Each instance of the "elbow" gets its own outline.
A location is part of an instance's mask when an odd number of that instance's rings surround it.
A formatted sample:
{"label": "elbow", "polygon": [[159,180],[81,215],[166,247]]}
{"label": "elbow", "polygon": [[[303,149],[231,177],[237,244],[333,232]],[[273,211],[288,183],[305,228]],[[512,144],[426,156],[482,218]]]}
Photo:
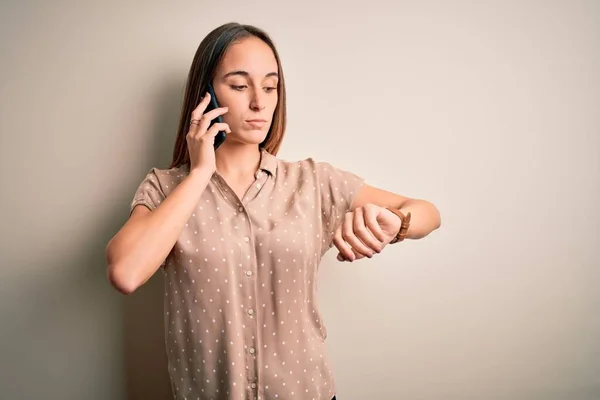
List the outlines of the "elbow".
{"label": "elbow", "polygon": [[433,208],[433,227],[432,231],[434,231],[440,228],[441,226],[441,216],[439,211],[434,205]]}
{"label": "elbow", "polygon": [[436,206],[430,203],[430,210],[428,214],[428,225],[427,234],[437,230],[441,227],[441,216],[440,212]]}
{"label": "elbow", "polygon": [[114,288],[119,292],[125,295],[129,295],[135,292],[139,285],[135,283],[132,279],[128,279],[127,277],[123,276],[124,274],[120,272],[119,268],[115,266],[109,264],[107,270],[107,278],[113,288]]}
{"label": "elbow", "polygon": [[126,295],[132,294],[139,286],[139,285],[130,274],[125,273],[126,268],[117,264],[114,256],[111,251],[110,242],[106,249],[107,279],[113,288],[114,288],[119,292]]}

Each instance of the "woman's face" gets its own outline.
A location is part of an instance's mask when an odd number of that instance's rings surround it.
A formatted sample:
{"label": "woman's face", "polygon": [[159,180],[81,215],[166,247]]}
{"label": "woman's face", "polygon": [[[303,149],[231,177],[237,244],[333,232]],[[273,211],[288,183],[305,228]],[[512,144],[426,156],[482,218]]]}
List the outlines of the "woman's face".
{"label": "woman's face", "polygon": [[228,112],[222,116],[224,122],[228,124],[231,130],[227,137],[227,141],[234,141],[246,144],[259,144],[265,140],[271,125],[278,98],[277,88],[278,84],[278,64],[270,47],[260,39],[251,37],[229,47],[216,72],[213,85],[219,106],[228,106]]}

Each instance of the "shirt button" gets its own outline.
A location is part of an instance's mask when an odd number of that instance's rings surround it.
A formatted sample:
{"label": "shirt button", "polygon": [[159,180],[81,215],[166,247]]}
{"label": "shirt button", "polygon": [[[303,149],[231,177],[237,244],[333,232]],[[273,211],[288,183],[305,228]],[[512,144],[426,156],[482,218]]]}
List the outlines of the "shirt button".
{"label": "shirt button", "polygon": [[254,390],[257,386],[256,383],[252,383],[251,386]]}
{"label": "shirt button", "polygon": [[254,310],[252,309],[248,309],[247,312],[249,315],[253,315],[254,314]]}
{"label": "shirt button", "polygon": [[249,353],[252,354],[256,353],[255,352],[255,347],[254,349],[253,347],[249,349]]}
{"label": "shirt button", "polygon": [[244,241],[247,242],[249,242],[250,238],[249,240],[249,237],[244,237]]}
{"label": "shirt button", "polygon": [[252,271],[246,271],[246,275],[249,276],[251,276],[252,275]]}
{"label": "shirt button", "polygon": [[261,187],[260,183],[259,185],[258,183],[256,186],[257,189],[260,189]]}
{"label": "shirt button", "polygon": [[239,212],[243,212],[244,211],[243,207],[239,207],[238,210]]}

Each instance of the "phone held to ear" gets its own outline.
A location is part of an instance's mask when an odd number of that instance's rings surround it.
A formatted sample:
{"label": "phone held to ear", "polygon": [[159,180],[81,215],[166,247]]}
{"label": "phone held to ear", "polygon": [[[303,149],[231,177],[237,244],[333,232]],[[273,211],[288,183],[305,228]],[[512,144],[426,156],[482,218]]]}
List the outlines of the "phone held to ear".
{"label": "phone held to ear", "polygon": [[[210,82],[208,85],[208,92],[210,95],[210,101],[205,111],[205,113],[220,107],[218,104],[214,89]],[[226,137],[226,131],[219,131],[215,137],[214,144],[214,148],[215,150],[225,141]],[[214,119],[210,122],[208,130],[215,123],[221,123],[224,121],[220,115]]]}

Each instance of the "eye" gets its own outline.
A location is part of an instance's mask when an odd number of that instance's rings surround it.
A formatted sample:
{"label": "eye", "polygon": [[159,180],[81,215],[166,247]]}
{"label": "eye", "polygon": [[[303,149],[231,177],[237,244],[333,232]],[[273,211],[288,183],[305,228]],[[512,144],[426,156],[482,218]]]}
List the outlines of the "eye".
{"label": "eye", "polygon": [[264,88],[267,93],[271,93],[272,91],[278,89],[275,87],[266,87]]}
{"label": "eye", "polygon": [[242,90],[247,87],[246,85],[242,85],[238,86],[234,85],[231,85],[230,87],[235,90],[241,91]]}

